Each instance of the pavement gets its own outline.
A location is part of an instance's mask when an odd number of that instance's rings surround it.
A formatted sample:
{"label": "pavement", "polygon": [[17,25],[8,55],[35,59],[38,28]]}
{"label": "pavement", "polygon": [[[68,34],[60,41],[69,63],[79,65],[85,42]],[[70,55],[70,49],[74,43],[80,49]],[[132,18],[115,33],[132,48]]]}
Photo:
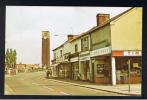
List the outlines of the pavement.
{"label": "pavement", "polygon": [[130,84],[130,92],[129,89],[129,85],[127,84],[120,84],[113,86],[114,85],[109,85],[105,84],[105,85],[100,84],[100,85],[95,83],[87,82],[78,81],[66,79],[50,79],[50,80],[59,82],[67,84],[69,84],[77,86],[89,88],[93,89],[100,90],[108,92],[116,93],[121,94],[133,96],[141,96],[141,84]]}

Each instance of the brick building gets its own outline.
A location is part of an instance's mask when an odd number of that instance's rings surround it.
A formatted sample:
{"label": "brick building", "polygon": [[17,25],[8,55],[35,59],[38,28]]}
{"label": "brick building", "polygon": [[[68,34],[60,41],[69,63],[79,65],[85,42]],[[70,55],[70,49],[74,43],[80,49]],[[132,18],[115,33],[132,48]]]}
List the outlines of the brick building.
{"label": "brick building", "polygon": [[49,31],[42,31],[42,67],[49,67],[50,65],[50,42]]}

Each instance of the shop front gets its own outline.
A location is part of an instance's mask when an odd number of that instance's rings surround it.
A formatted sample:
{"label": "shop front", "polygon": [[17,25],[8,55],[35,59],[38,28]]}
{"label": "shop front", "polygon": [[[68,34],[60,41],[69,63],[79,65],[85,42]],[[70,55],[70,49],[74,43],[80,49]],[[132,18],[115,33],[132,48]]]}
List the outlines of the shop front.
{"label": "shop front", "polygon": [[[142,67],[141,62],[141,51],[113,51],[112,54],[115,58],[116,66],[116,83],[119,84],[125,84],[129,82],[129,76],[128,78],[129,74],[130,74],[130,79],[130,83],[141,83],[141,65]],[[129,63],[130,65],[130,73],[129,72]],[[130,60],[130,63],[127,62]]]}
{"label": "shop front", "polygon": [[69,63],[70,62],[65,62],[65,61],[61,63],[59,69],[59,77],[62,78],[69,78],[70,74],[69,70],[70,72]]}
{"label": "shop front", "polygon": [[74,61],[73,60],[73,59],[71,59],[71,63],[72,73],[72,79],[77,80],[78,80],[79,68],[79,67],[78,56],[77,58],[73,58],[78,60]]}
{"label": "shop front", "polygon": [[79,73],[79,53],[78,52],[70,55],[71,71],[71,79],[76,80],[77,80],[80,78],[78,77]]}
{"label": "shop front", "polygon": [[60,63],[58,67],[58,74],[59,78],[64,78],[65,73],[64,69],[65,71],[65,69],[62,63]]}
{"label": "shop front", "polygon": [[86,81],[90,81],[90,52],[88,51],[83,53],[82,52],[79,56],[80,64],[80,71],[81,75],[79,76],[81,76],[81,80]]}
{"label": "shop front", "polygon": [[67,63],[64,63],[65,69],[65,78],[68,78],[69,80],[70,76],[70,69],[69,62],[65,62]]}
{"label": "shop front", "polygon": [[58,64],[53,64],[52,67],[53,65],[52,69],[52,73],[53,77],[56,77],[54,78],[58,77],[58,69],[57,71]]}
{"label": "shop front", "polygon": [[97,49],[90,52],[91,61],[92,77],[92,81],[99,84],[111,84],[111,51],[110,47],[104,47],[106,48]]}

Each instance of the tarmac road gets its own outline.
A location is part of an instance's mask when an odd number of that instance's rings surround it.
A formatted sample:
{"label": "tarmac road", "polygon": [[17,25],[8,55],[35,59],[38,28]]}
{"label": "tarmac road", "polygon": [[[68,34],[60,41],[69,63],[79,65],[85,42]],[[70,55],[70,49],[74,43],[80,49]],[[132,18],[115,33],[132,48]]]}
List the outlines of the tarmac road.
{"label": "tarmac road", "polygon": [[45,76],[45,72],[41,71],[43,72],[38,72],[24,73],[18,74],[14,76],[6,77],[5,78],[5,95],[60,95],[77,96],[125,96],[121,94],[107,92],[93,89],[91,89],[83,87],[76,86],[59,82],[55,81],[54,81],[51,79],[46,79]]}

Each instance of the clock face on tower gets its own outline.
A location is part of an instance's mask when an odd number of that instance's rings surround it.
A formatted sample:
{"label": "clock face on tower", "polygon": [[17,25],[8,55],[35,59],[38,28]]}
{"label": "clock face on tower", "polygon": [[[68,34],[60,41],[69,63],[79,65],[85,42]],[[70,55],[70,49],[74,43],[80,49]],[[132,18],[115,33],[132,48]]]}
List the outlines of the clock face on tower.
{"label": "clock face on tower", "polygon": [[42,34],[43,39],[47,39],[49,36],[49,31],[43,31]]}

